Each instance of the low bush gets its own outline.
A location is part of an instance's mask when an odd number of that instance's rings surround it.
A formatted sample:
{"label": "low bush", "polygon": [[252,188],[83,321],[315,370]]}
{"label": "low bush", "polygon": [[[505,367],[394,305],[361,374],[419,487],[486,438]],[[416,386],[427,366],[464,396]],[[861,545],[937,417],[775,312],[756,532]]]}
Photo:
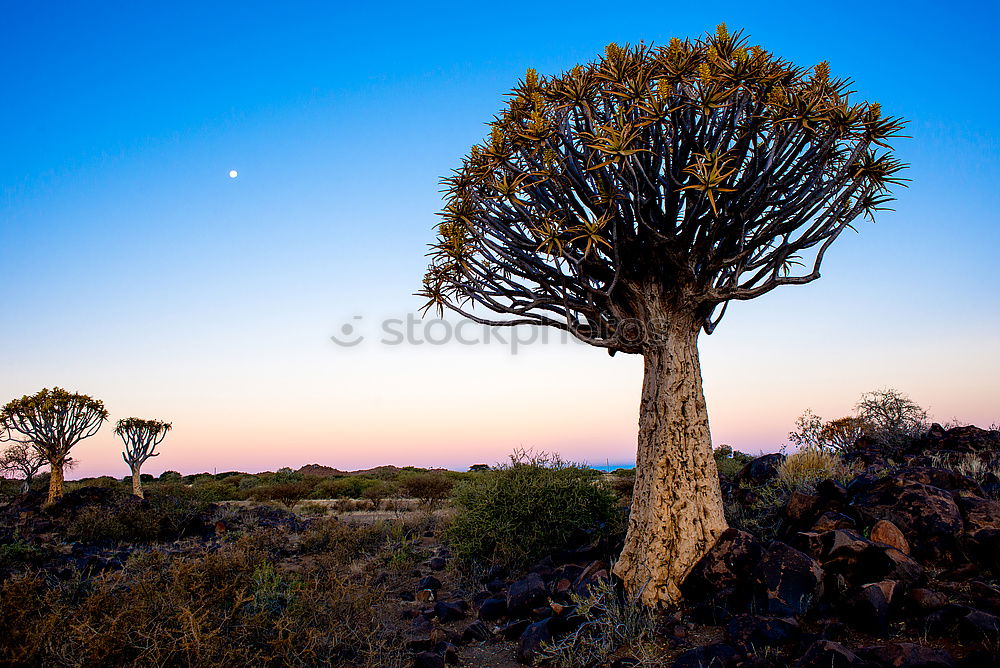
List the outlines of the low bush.
{"label": "low bush", "polygon": [[399,483],[404,493],[411,497],[419,500],[422,505],[433,506],[448,497],[455,485],[454,481],[443,473],[431,472],[410,474],[402,478]]}
{"label": "low bush", "polygon": [[251,489],[250,496],[257,501],[275,501],[281,503],[291,510],[300,502],[310,495],[312,489],[310,485],[302,482],[294,482],[261,486]]}
{"label": "low bush", "polygon": [[543,644],[540,655],[544,664],[558,668],[577,668],[581,666],[611,665],[613,659],[639,660],[640,664],[630,663],[625,665],[655,665],[644,661],[643,645],[656,639],[656,620],[650,610],[618,590],[607,580],[602,580],[590,587],[586,595],[571,594],[571,605],[576,607],[575,615],[583,620],[575,630]]}
{"label": "low bush", "polygon": [[378,479],[375,483],[367,487],[362,493],[362,498],[372,502],[374,511],[379,509],[383,501],[399,493],[399,486],[395,483]]}
{"label": "low bush", "polygon": [[820,481],[830,478],[846,481],[849,477],[849,470],[836,453],[816,447],[807,447],[787,456],[780,465],[778,469],[778,482],[790,491],[797,490],[810,490]]}
{"label": "low bush", "polygon": [[313,489],[312,498],[319,499],[337,499],[341,498],[360,499],[367,488],[378,483],[376,479],[360,476],[348,476],[336,478],[326,478],[319,481]]}
{"label": "low bush", "polygon": [[458,511],[446,533],[457,556],[466,561],[521,567],[556,550],[568,548],[592,533],[617,533],[623,528],[622,514],[615,495],[601,483],[599,473],[586,467],[564,463],[558,456],[514,454],[509,463],[477,474],[456,487],[453,498]]}
{"label": "low bush", "polygon": [[87,505],[74,512],[65,522],[65,534],[68,539],[90,543],[103,541],[120,542],[145,542],[157,540],[174,540],[201,528],[201,517],[207,506],[199,502],[153,492],[145,501],[125,493],[115,497],[109,502],[96,505]]}

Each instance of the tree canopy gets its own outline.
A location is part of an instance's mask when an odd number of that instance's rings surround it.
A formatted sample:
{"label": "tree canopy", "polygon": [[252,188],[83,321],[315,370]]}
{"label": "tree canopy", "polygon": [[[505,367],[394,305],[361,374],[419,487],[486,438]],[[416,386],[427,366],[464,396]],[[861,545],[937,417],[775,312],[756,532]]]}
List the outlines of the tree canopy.
{"label": "tree canopy", "polygon": [[56,387],[51,390],[47,388],[32,395],[27,395],[9,402],[0,411],[0,425],[6,430],[8,439],[29,439],[38,450],[44,454],[49,462],[57,465],[63,463],[70,448],[81,440],[95,434],[109,415],[102,401],[83,394],[75,393]]}
{"label": "tree canopy", "polygon": [[[630,321],[649,322],[648,301],[653,294],[670,314],[687,314],[709,333],[717,326],[729,301],[753,299],[781,285],[806,283],[816,279],[826,250],[855,218],[886,208],[904,165],[893,156],[890,143],[905,126],[900,118],[883,115],[878,103],[854,100],[849,80],[833,77],[825,61],[808,70],[784,61],[723,26],[698,40],[672,39],[668,45],[608,46],[602,58],[548,78],[530,69],[491,124],[487,140],[474,146],[459,168],[443,181],[446,200],[422,291],[429,308],[450,308],[478,322],[495,325],[544,324],[564,329],[590,344],[627,352],[643,351],[627,325]],[[503,316],[484,318],[481,307]]]}

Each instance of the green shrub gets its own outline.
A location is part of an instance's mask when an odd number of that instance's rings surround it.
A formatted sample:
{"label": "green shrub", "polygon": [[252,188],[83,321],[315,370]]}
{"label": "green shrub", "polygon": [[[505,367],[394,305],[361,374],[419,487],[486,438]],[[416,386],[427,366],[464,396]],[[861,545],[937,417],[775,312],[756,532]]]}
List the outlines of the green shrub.
{"label": "green shrub", "polygon": [[0,543],[0,570],[32,563],[40,559],[44,554],[43,550],[35,545],[18,538],[6,543]]}
{"label": "green shrub", "polygon": [[568,548],[585,533],[620,531],[621,515],[615,495],[599,481],[600,474],[592,469],[563,462],[558,456],[515,454],[509,463],[478,474],[456,487],[453,498],[458,511],[446,533],[457,555],[466,561],[506,565],[516,567],[523,566],[556,550]]}
{"label": "green shrub", "polygon": [[374,510],[378,511],[382,501],[399,493],[399,485],[388,481],[378,480],[363,490],[362,494],[362,498],[372,501]]}
{"label": "green shrub", "polygon": [[412,498],[418,499],[422,505],[432,506],[447,498],[455,485],[454,480],[442,473],[432,472],[410,474],[400,479],[400,485],[406,494]]}
{"label": "green shrub", "polygon": [[346,498],[357,499],[361,498],[367,488],[378,483],[379,481],[369,477],[357,475],[334,478],[326,478],[319,481],[313,489],[312,498],[321,499],[329,499]]}
{"label": "green shrub", "polygon": [[283,504],[290,510],[294,508],[298,503],[306,498],[312,491],[310,485],[302,482],[293,482],[291,483],[282,483],[257,487],[251,490],[251,497],[258,501],[276,501]]}
{"label": "green shrub", "polygon": [[729,445],[724,444],[714,449],[713,454],[719,473],[723,476],[729,478],[733,477],[749,462],[753,460],[752,456],[735,450]]}

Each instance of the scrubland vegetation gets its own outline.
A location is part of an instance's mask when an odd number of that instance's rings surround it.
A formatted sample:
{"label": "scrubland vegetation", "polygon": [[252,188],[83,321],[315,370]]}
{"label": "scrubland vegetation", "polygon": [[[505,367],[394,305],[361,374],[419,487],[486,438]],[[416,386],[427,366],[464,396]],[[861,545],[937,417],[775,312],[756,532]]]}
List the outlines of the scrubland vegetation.
{"label": "scrubland vegetation", "polygon": [[[926,425],[923,411],[898,392],[871,394],[893,407],[900,421],[871,422],[865,397],[852,416],[825,421],[808,411],[798,421],[786,452],[754,457],[722,444],[714,450],[730,529],[688,577],[682,606],[659,612],[638,604],[609,573],[624,536],[635,476],[630,468],[605,473],[546,454],[517,452],[506,462],[465,472],[387,467],[349,473],[314,465],[271,472],[141,476],[144,498],[135,495],[132,475],[67,480],[63,498],[48,504],[48,473],[33,473],[23,494],[21,479],[0,480],[0,665],[246,665],[437,666],[460,658],[465,665],[656,666],[826,665],[834,654],[879,666],[893,652],[936,652],[956,665],[989,665],[1000,648],[1000,565],[995,559],[1000,523],[1000,432]],[[871,594],[873,581],[893,595]]]}

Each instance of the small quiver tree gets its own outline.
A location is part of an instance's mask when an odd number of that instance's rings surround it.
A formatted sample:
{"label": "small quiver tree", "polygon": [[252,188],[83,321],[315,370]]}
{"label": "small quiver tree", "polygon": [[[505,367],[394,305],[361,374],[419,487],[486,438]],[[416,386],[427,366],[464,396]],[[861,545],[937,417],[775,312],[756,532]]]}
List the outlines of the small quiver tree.
{"label": "small quiver tree", "polygon": [[21,479],[21,493],[27,493],[30,489],[31,483],[34,477],[45,463],[45,458],[30,442],[16,441],[8,446],[0,457],[0,474],[4,475],[11,474]]}
{"label": "small quiver tree", "polygon": [[681,581],[726,528],[704,397],[697,343],[700,332],[713,333],[730,301],[755,299],[782,285],[806,284],[818,278],[824,254],[851,222],[885,207],[902,165],[891,153],[889,141],[900,134],[902,120],[883,116],[879,104],[853,100],[848,80],[832,78],[826,62],[807,69],[790,64],[723,27],[699,40],[672,40],[667,46],[609,46],[602,58],[547,78],[530,69],[491,124],[488,139],[473,148],[453,175],[444,180],[446,201],[422,292],[430,307],[449,308],[477,322],[499,326],[546,325],[565,330],[593,346],[644,356],[645,372],[641,401],[635,489],[624,550],[614,569],[631,592],[649,604],[676,602]]}
{"label": "small quiver tree", "polygon": [[46,504],[51,505],[64,494],[64,471],[71,448],[84,439],[94,435],[109,415],[102,401],[56,387],[50,390],[46,388],[33,395],[27,395],[7,403],[0,412],[0,425],[5,440],[28,441],[38,450],[50,467],[49,489]]}
{"label": "small quiver tree", "polygon": [[159,454],[155,452],[156,446],[160,444],[168,431],[172,428],[172,424],[162,421],[133,418],[119,420],[114,431],[122,440],[124,444],[123,459],[129,466],[131,470],[134,495],[144,498],[141,482],[140,470],[145,461]]}

